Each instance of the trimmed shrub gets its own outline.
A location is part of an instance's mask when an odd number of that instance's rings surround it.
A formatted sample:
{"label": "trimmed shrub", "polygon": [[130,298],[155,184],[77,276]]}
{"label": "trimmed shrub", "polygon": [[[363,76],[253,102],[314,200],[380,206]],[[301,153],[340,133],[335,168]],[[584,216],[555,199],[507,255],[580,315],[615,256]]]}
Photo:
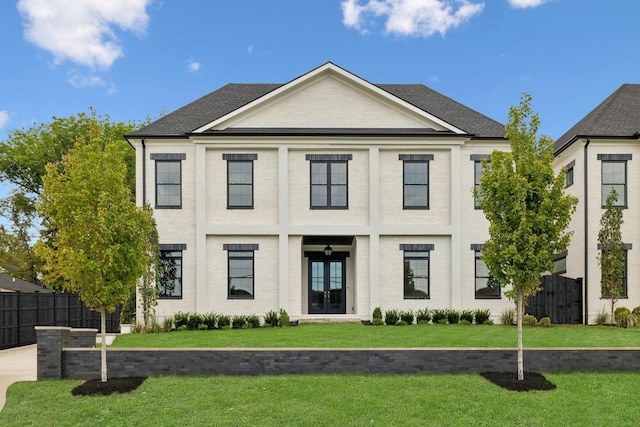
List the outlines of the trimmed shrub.
{"label": "trimmed shrub", "polygon": [[552,323],[550,318],[548,317],[544,317],[542,318],[541,318],[538,324],[539,324],[539,326],[547,328],[547,327],[551,327]]}
{"label": "trimmed shrub", "polygon": [[449,324],[458,324],[460,320],[460,312],[457,310],[453,309],[449,309],[447,312],[447,319]]}
{"label": "trimmed shrub", "polygon": [[632,314],[638,316],[640,316],[640,306],[635,307],[632,311]]}
{"label": "trimmed shrub", "polygon": [[383,319],[379,318],[374,318],[371,324],[376,326],[380,326],[385,324]]}
{"label": "trimmed shrub", "polygon": [[628,308],[624,307],[619,307],[615,309],[614,315],[615,323],[618,327],[626,328],[634,325],[632,312]]}
{"label": "trimmed shrub", "polygon": [[288,314],[286,310],[281,308],[279,311],[279,322],[280,326],[285,327],[291,326],[290,325],[290,319]]}
{"label": "trimmed shrub", "polygon": [[217,315],[215,313],[211,312],[203,315],[202,316],[202,323],[206,325],[207,325],[207,329],[212,330],[216,328],[217,327],[216,323],[217,319]]}
{"label": "trimmed shrub", "polygon": [[183,331],[187,331],[188,329],[187,325],[183,325],[185,324],[178,326],[176,330],[179,332]]}
{"label": "trimmed shrub", "polygon": [[380,307],[376,307],[373,311],[372,315],[372,319],[381,319],[383,318],[382,313]]}
{"label": "trimmed shrub", "polygon": [[176,329],[182,326],[187,326],[189,318],[189,313],[186,313],[179,311],[178,312],[174,314],[174,321]]}
{"label": "trimmed shrub", "polygon": [[203,316],[197,313],[189,313],[188,318],[187,325],[189,330],[197,330],[199,325],[203,323],[202,317]]}
{"label": "trimmed shrub", "polygon": [[401,311],[399,314],[401,320],[405,322],[406,322],[407,325],[412,325],[415,317],[411,309],[407,311]]}
{"label": "trimmed shrub", "polygon": [[387,325],[394,325],[400,320],[399,315],[397,310],[388,310],[386,311],[385,312],[385,318],[384,320]]}
{"label": "trimmed shrub", "polygon": [[463,310],[460,314],[460,320],[463,321],[463,320],[469,322],[467,323],[472,324],[474,320],[474,314],[473,310]]}
{"label": "trimmed shrub", "polygon": [[197,329],[200,330],[207,330],[209,329],[207,324],[201,323],[203,324],[199,324]]}
{"label": "trimmed shrub", "polygon": [[239,329],[243,328],[246,323],[246,316],[242,315],[234,315],[232,318],[232,325],[231,325],[233,329]]}
{"label": "trimmed shrub", "polygon": [[538,322],[535,316],[529,314],[525,314],[523,317],[523,325],[528,326],[534,327],[538,325]]}
{"label": "trimmed shrub", "polygon": [[467,325],[469,326],[473,324],[469,321],[465,319],[461,319],[459,322],[460,325]]}
{"label": "trimmed shrub", "polygon": [[515,309],[510,309],[503,311],[501,315],[501,323],[504,325],[511,325],[515,324],[515,322],[516,314]]}
{"label": "trimmed shrub", "polygon": [[259,328],[260,326],[260,317],[254,314],[252,314],[246,317],[246,324],[252,328]]}
{"label": "trimmed shrub", "polygon": [[486,324],[487,320],[490,320],[490,310],[488,309],[476,309],[474,312],[474,317],[475,323],[479,325],[484,324]]}
{"label": "trimmed shrub", "polygon": [[217,323],[218,328],[222,329],[224,328],[228,328],[231,324],[231,320],[230,316],[222,314],[218,316]]}
{"label": "trimmed shrub", "polygon": [[400,320],[396,322],[395,326],[407,326],[408,324],[407,322],[403,320]]}
{"label": "trimmed shrub", "polygon": [[435,324],[439,324],[446,323],[447,319],[447,309],[434,309],[431,314],[432,314],[432,322]]}
{"label": "trimmed shrub", "polygon": [[431,313],[429,309],[425,308],[426,309],[421,309],[416,312],[416,323],[419,324],[428,324],[431,319]]}
{"label": "trimmed shrub", "polygon": [[278,312],[272,310],[265,313],[264,318],[264,325],[270,327],[277,327],[278,325],[279,319]]}

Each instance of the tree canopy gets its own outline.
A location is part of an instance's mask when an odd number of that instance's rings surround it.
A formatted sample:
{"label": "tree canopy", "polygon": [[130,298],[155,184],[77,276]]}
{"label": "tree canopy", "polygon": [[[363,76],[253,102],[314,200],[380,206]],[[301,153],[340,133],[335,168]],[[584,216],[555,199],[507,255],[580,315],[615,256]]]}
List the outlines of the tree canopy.
{"label": "tree canopy", "polygon": [[[101,312],[102,322],[103,349],[107,349],[104,340],[104,322],[106,311],[112,312],[132,294],[138,279],[146,272],[150,255],[147,237],[153,233],[154,223],[149,211],[135,206],[130,190],[126,183],[126,168],[119,145],[105,140],[99,128],[90,130],[91,140],[78,142],[71,151],[63,156],[60,164],[47,164],[43,178],[43,190],[38,210],[48,228],[52,230],[50,242],[39,241],[35,247],[36,252],[44,261],[45,283],[61,287],[66,291],[78,293],[88,307]],[[106,352],[103,356],[103,381],[106,381]]]}
{"label": "tree canopy", "polygon": [[484,170],[478,189],[474,191],[489,223],[489,238],[481,255],[491,274],[504,286],[511,286],[505,294],[517,303],[518,316],[518,379],[524,379],[522,360],[522,320],[524,300],[539,291],[541,274],[552,270],[554,255],[566,249],[572,233],[565,232],[578,199],[564,193],[565,171],[555,175],[553,168],[553,140],[546,136],[537,136],[540,123],[538,115],[531,110],[531,95],[523,94],[520,105],[510,108],[505,136],[510,142],[512,152],[494,151],[489,160],[484,162]]}

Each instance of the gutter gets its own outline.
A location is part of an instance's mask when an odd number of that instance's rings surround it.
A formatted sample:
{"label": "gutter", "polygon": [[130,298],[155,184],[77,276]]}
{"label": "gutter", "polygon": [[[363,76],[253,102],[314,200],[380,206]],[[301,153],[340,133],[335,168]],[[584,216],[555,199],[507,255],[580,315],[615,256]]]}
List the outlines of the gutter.
{"label": "gutter", "polygon": [[584,317],[584,324],[588,326],[588,300],[588,285],[589,263],[588,249],[589,245],[588,238],[588,175],[588,147],[590,143],[590,138],[587,138],[584,147],[584,198],[583,196],[584,204],[584,264],[585,268],[584,273],[584,308],[585,312]]}

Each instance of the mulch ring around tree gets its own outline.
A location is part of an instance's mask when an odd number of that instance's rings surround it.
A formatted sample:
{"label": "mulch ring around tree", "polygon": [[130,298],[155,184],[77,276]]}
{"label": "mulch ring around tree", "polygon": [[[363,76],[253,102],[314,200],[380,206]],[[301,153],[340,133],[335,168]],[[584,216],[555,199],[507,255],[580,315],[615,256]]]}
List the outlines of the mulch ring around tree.
{"label": "mulch ring around tree", "polygon": [[100,395],[110,395],[114,393],[127,393],[137,389],[138,386],[142,384],[146,377],[130,377],[128,378],[114,378],[104,382],[99,379],[90,380],[75,387],[72,391],[72,395],[76,396],[77,395],[91,396]]}
{"label": "mulch ring around tree", "polygon": [[483,377],[496,385],[508,390],[521,392],[532,391],[546,391],[556,389],[556,385],[547,380],[542,374],[529,372],[524,372],[524,380],[520,381],[517,378],[517,372],[485,372],[480,374]]}

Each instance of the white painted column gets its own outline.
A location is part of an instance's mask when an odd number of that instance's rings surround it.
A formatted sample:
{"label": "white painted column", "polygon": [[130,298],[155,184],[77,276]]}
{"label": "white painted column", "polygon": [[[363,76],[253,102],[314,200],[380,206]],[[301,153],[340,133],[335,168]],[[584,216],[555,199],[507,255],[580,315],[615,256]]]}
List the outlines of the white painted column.
{"label": "white painted column", "polygon": [[196,245],[194,252],[196,256],[196,311],[200,313],[205,313],[209,311],[207,297],[207,277],[206,272],[207,268],[206,225],[207,220],[206,207],[207,203],[206,184],[206,149],[204,145],[196,145],[195,163],[196,173],[196,192],[195,196],[196,204]]}
{"label": "white painted column", "polygon": [[[379,148],[369,148],[369,224],[370,228],[369,243],[369,272],[370,312],[379,305],[380,296],[379,293],[379,278],[380,272],[379,261],[380,257],[379,252],[379,206],[380,202],[379,185]],[[356,313],[360,315],[372,314],[370,313]]]}
{"label": "white painted column", "polygon": [[279,249],[278,253],[279,301],[279,307],[286,309],[289,313],[301,311],[298,309],[294,310],[289,304],[289,272],[288,217],[288,147],[279,147],[278,152],[278,194],[279,202],[278,206],[279,212]]}
{"label": "white painted column", "polygon": [[461,150],[459,146],[454,146],[451,150],[451,165],[450,169],[451,179],[451,192],[450,196],[451,204],[451,269],[451,307],[455,309],[462,309],[462,286],[461,271],[462,267],[461,260],[462,251],[461,236],[461,194],[464,194],[461,190]]}

